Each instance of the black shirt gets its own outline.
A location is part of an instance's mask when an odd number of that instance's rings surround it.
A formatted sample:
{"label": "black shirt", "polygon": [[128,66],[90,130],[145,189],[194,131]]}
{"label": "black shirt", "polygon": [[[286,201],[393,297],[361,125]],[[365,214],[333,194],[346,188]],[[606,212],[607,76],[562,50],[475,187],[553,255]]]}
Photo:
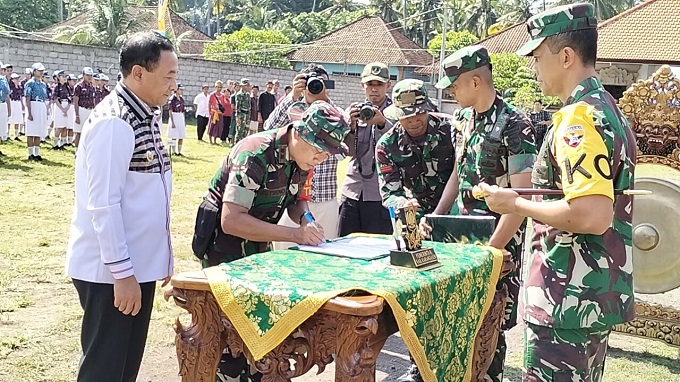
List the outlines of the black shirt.
{"label": "black shirt", "polygon": [[276,106],[276,99],[274,95],[266,91],[259,95],[259,99],[258,103],[259,111],[262,116],[263,122],[266,121],[275,108]]}

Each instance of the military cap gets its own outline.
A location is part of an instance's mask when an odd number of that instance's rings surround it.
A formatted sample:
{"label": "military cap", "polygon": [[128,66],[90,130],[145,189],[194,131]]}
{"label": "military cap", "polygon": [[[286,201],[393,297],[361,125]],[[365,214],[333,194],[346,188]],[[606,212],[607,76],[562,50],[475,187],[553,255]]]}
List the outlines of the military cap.
{"label": "military cap", "polygon": [[239,85],[243,86],[251,84],[250,83],[248,78],[242,78],[239,83]]}
{"label": "military cap", "polygon": [[385,83],[390,80],[389,67],[383,63],[379,62],[374,62],[366,65],[363,70],[361,76],[361,82],[366,83],[372,81],[379,81]]}
{"label": "military cap", "polygon": [[100,80],[101,78],[100,74],[99,73],[95,73],[93,76],[93,79],[96,80]]}
{"label": "military cap", "polygon": [[31,68],[34,71],[44,71],[45,69],[44,65],[42,63],[36,62],[38,63],[34,63]]}
{"label": "military cap", "polygon": [[90,67],[84,67],[82,71],[83,75],[94,75],[94,72],[92,68]]}
{"label": "military cap", "polygon": [[435,87],[439,89],[444,89],[452,85],[461,74],[471,71],[490,64],[490,58],[487,49],[481,45],[472,45],[460,49],[449,56],[441,63],[446,76],[441,78]]}
{"label": "military cap", "polygon": [[25,68],[24,73],[27,74],[32,74],[33,69],[31,68]]}
{"label": "military cap", "polygon": [[393,105],[401,110],[403,113],[402,117],[418,114],[431,111],[435,109],[428,97],[426,86],[423,81],[415,79],[406,79],[401,81],[400,81],[395,85],[392,93]]}
{"label": "military cap", "polygon": [[594,14],[594,8],[592,4],[586,3],[577,3],[568,5],[560,6],[549,9],[530,18],[526,23],[531,39],[516,52],[518,55],[525,56],[531,55],[536,48],[548,37],[571,31],[590,29],[597,29],[597,20]]}
{"label": "military cap", "polygon": [[101,75],[100,73],[100,80],[108,82],[110,80],[108,76],[102,73]]}
{"label": "military cap", "polygon": [[67,73],[63,70],[59,70],[54,72],[54,76],[58,76],[57,77],[61,76],[65,76],[66,74]]}
{"label": "military cap", "polygon": [[15,79],[16,77],[16,79],[20,78],[20,75],[17,73],[12,73],[10,77],[12,78],[10,79]]}
{"label": "military cap", "polygon": [[184,87],[182,83],[177,83],[177,89],[183,89]]}
{"label": "military cap", "polygon": [[296,130],[301,139],[316,148],[337,156],[345,157],[348,153],[348,148],[343,142],[346,136],[349,132],[349,125],[343,113],[325,101],[316,101],[307,108],[306,104],[301,102],[292,105],[289,110],[292,119]]}

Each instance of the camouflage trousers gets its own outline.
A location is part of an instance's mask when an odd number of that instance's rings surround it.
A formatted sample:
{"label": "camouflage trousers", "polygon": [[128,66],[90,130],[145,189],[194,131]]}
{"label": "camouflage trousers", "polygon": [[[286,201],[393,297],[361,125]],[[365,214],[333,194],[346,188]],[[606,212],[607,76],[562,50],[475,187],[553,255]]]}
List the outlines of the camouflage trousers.
{"label": "camouflage trousers", "polygon": [[260,382],[262,377],[261,373],[257,372],[254,367],[250,366],[244,356],[234,357],[225,349],[218,365],[216,377],[216,382]]}
{"label": "camouflage trousers", "polygon": [[235,144],[244,138],[248,136],[250,130],[249,129],[249,124],[250,120],[249,116],[245,117],[239,117],[240,119],[240,123],[236,123],[235,127],[234,144]]}
{"label": "camouflage trousers", "polygon": [[526,323],[524,338],[525,345],[523,382],[600,382],[602,379],[610,330],[576,329],[569,329],[551,328],[530,323]]}

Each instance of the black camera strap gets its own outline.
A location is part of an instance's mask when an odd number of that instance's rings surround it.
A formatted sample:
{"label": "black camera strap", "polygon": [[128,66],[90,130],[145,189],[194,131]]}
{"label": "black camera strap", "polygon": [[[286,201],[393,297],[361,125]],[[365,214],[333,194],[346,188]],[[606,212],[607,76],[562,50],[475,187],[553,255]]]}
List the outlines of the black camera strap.
{"label": "black camera strap", "polygon": [[[376,166],[371,166],[371,173],[368,175],[364,174],[363,169],[362,160],[362,156],[359,155],[359,121],[357,121],[357,130],[354,139],[354,145],[355,157],[357,165],[357,169],[359,173],[363,179],[371,179],[375,174]],[[375,125],[367,126],[363,128],[370,128],[370,143],[371,145],[366,153],[370,153],[371,149],[375,150],[376,145],[375,130]]]}

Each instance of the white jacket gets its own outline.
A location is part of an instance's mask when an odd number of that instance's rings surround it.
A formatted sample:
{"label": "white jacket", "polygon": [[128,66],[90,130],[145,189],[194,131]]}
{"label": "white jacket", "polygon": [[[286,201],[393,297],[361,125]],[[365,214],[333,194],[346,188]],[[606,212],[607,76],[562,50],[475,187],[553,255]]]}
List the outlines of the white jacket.
{"label": "white jacket", "polygon": [[169,226],[172,182],[170,159],[162,143],[160,132],[160,115],[158,110],[153,111],[120,82],[114,91],[97,105],[84,125],[75,163],[75,200],[66,260],[66,274],[72,278],[95,283],[113,283],[115,279],[120,279],[134,275],[139,283],[163,279],[173,273],[173,260]]}

